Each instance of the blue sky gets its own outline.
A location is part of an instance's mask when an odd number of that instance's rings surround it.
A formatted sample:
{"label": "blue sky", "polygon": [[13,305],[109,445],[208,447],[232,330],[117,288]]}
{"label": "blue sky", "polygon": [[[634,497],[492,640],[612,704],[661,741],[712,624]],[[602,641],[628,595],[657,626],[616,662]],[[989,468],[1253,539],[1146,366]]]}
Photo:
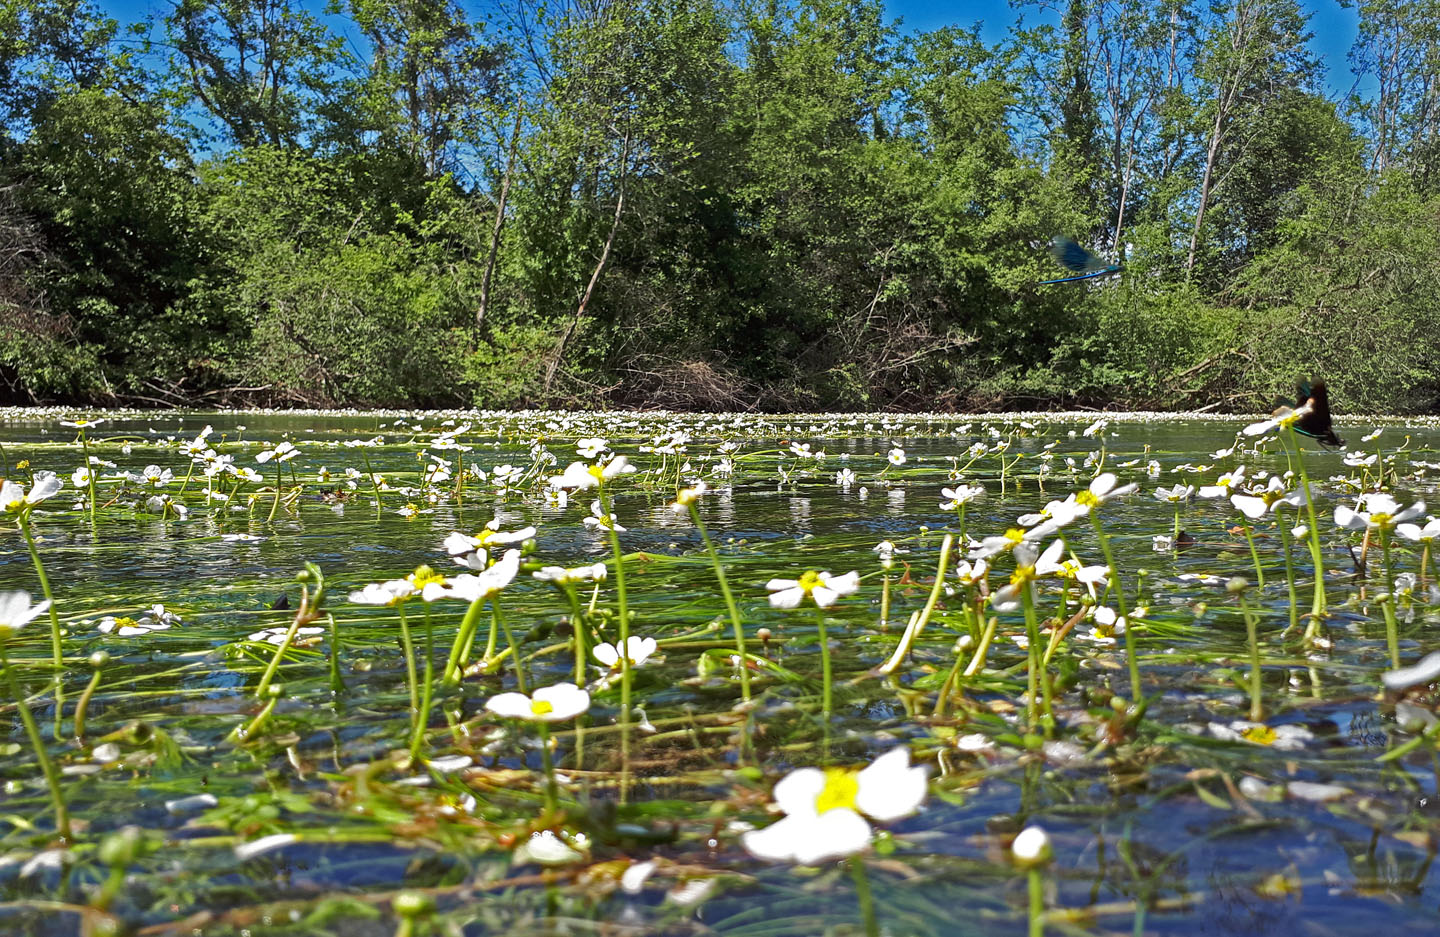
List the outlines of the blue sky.
{"label": "blue sky", "polygon": [[[927,2],[923,0],[885,0],[886,9],[892,16],[902,18],[904,31],[928,31],[947,25],[969,26],[978,21],[983,22],[982,37],[990,44],[1002,39],[1021,11],[1012,9],[1007,0],[960,0],[948,3]],[[1358,14],[1356,10],[1344,8],[1337,0],[1302,0],[1302,7],[1313,13],[1309,24],[1314,35],[1310,44],[1326,66],[1326,87],[1331,95],[1348,93],[1355,81],[1346,57],[1357,33]],[[1027,17],[1036,17],[1036,9],[1024,9]]]}
{"label": "blue sky", "polygon": [[[902,18],[904,31],[928,31],[946,25],[969,26],[978,21],[983,22],[982,37],[993,44],[1002,39],[1020,11],[1012,9],[1008,0],[958,0],[954,2],[928,2],[924,0],[885,0],[887,10],[893,17]],[[1355,81],[1346,58],[1356,34],[1358,12],[1342,7],[1338,0],[1302,0],[1302,5],[1311,12],[1312,48],[1327,66],[1326,87],[1332,96],[1348,93]],[[124,23],[137,21],[152,13],[162,14],[172,7],[168,0],[98,0],[99,6]],[[485,5],[483,0],[461,0],[468,9]],[[1034,8],[1025,11],[1028,16],[1036,16]]]}

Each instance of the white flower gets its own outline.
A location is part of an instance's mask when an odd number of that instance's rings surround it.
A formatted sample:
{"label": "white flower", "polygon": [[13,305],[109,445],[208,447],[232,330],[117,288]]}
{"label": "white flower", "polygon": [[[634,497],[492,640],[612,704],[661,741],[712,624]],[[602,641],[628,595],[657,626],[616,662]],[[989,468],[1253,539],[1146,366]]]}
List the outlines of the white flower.
{"label": "white flower", "polygon": [[551,488],[569,489],[573,488],[582,489],[598,486],[603,481],[608,480],[621,474],[630,473],[636,470],[634,466],[629,465],[626,456],[615,456],[607,464],[588,466],[582,462],[573,462],[568,465],[563,474],[550,477],[548,481]]}
{"label": "white flower", "polygon": [[287,441],[279,444],[272,449],[266,449],[256,456],[257,462],[266,463],[274,459],[277,463],[283,463],[291,460],[300,454],[298,449],[291,443]]}
{"label": "white flower", "polygon": [[1021,865],[1035,865],[1047,861],[1051,854],[1050,840],[1047,833],[1039,826],[1029,826],[1017,835],[1012,844],[1012,854]]}
{"label": "white flower", "polygon": [[692,486],[683,488],[678,491],[676,499],[670,506],[671,510],[677,513],[682,513],[688,511],[688,507],[708,491],[708,484],[702,480],[697,480]]}
{"label": "white flower", "polygon": [[1424,514],[1426,509],[1424,501],[1414,502],[1411,506],[1402,510],[1394,499],[1388,494],[1366,494],[1360,498],[1360,507],[1369,509],[1358,511],[1343,505],[1335,507],[1334,520],[1338,526],[1349,529],[1369,528],[1373,530],[1394,528],[1398,522],[1408,521]]}
{"label": "white flower", "polygon": [[[268,643],[277,646],[282,645],[289,630],[289,626],[277,626],[249,634],[247,641]],[[325,629],[321,627],[301,627],[296,630],[296,637],[323,634]]]}
{"label": "white flower", "polygon": [[599,562],[592,565],[576,567],[568,569],[556,566],[547,566],[532,573],[533,578],[558,584],[575,583],[589,581],[601,581],[607,578],[608,569],[605,563]]}
{"label": "white flower", "polygon": [[492,597],[500,592],[513,581],[519,571],[520,551],[512,549],[506,552],[502,559],[478,575],[462,574],[452,578],[439,597],[445,596],[463,599],[472,602]]}
{"label": "white flower", "polygon": [[1202,486],[1197,493],[1202,498],[1211,498],[1228,497],[1243,485],[1245,478],[1245,467],[1242,465],[1230,472],[1222,474],[1213,486]]}
{"label": "white flower", "polygon": [[870,843],[872,830],[866,818],[882,822],[896,820],[917,811],[925,798],[927,784],[924,766],[910,766],[908,750],[902,747],[887,752],[863,770],[807,767],[792,772],[776,784],[773,793],[774,802],[787,816],[768,827],[743,834],[742,844],[755,857],[775,861],[790,861],[809,865],[858,853]]}
{"label": "white flower", "polygon": [[22,486],[9,480],[0,481],[0,510],[10,513],[17,513],[52,497],[62,489],[63,483],[55,473],[47,471],[39,471],[34,474],[33,485],[28,495]]}
{"label": "white flower", "polygon": [[1402,536],[1410,540],[1420,542],[1428,542],[1440,537],[1440,518],[1432,518],[1423,528],[1413,523],[1401,523],[1396,526],[1396,531]]}
{"label": "white flower", "polygon": [[371,583],[364,586],[362,590],[349,592],[348,598],[351,603],[370,605],[393,605],[403,600],[414,596],[415,591],[412,583],[405,579],[399,579],[378,583]]}
{"label": "white flower", "polygon": [[[659,648],[656,639],[650,637],[642,638],[631,635],[627,640],[627,657],[632,667],[641,665]],[[620,665],[620,655],[617,647],[609,643],[603,643],[596,646],[592,652],[595,658],[606,666],[613,669]]]}
{"label": "white flower", "polygon": [[75,469],[71,476],[72,486],[79,489],[88,487],[91,476],[91,472],[88,467],[82,466]]}
{"label": "white flower", "polygon": [[1303,491],[1288,492],[1283,481],[1278,476],[1270,476],[1264,488],[1251,487],[1248,494],[1231,494],[1231,503],[1249,519],[1257,519],[1266,513],[1278,510],[1280,505],[1300,506],[1306,502]]}
{"label": "white flower", "polygon": [[766,589],[772,593],[768,598],[772,607],[790,609],[797,607],[808,594],[820,608],[831,607],[839,598],[857,591],[859,587],[859,574],[855,570],[840,576],[833,576],[828,572],[807,571],[797,580],[773,579],[766,583]]}
{"label": "white flower", "polygon": [[954,488],[942,488],[941,493],[942,498],[948,499],[940,504],[941,509],[952,510],[961,505],[969,503],[979,496],[984,493],[984,487],[960,485]]}
{"label": "white flower", "polygon": [[856,482],[858,476],[853,470],[847,467],[842,469],[835,474],[835,481],[837,485],[843,488],[847,488]]}
{"label": "white flower", "polygon": [[583,523],[587,528],[613,530],[617,532],[626,532],[628,529],[619,524],[614,514],[605,514],[602,509],[601,502],[597,500],[591,503],[591,516],[584,518]]}
{"label": "white flower", "polygon": [[49,609],[51,603],[48,599],[34,606],[30,605],[30,593],[23,591],[0,591],[0,638],[6,637],[24,626]]}
{"label": "white flower", "polygon": [[147,635],[151,632],[162,632],[170,629],[170,622],[143,617],[137,619],[107,615],[101,619],[94,629],[106,635],[117,635],[121,638],[133,638],[138,635]]}
{"label": "white flower", "polygon": [[578,439],[576,443],[577,454],[586,459],[592,459],[596,457],[602,452],[608,449],[608,440],[604,438],[589,437]]}
{"label": "white flower", "polygon": [[958,582],[967,586],[983,581],[987,578],[989,569],[988,563],[984,558],[973,562],[961,559],[957,565],[955,577]]}
{"label": "white flower", "polygon": [[61,426],[83,429],[92,428],[100,425],[105,422],[105,418],[78,418],[72,421],[60,421]]}
{"label": "white flower", "polygon": [[897,467],[906,463],[907,459],[905,451],[902,448],[896,447],[889,450],[887,457],[889,464]]}
{"label": "white flower", "polygon": [[1154,490],[1153,494],[1156,500],[1173,504],[1178,504],[1187,502],[1195,490],[1193,486],[1177,484],[1170,488],[1160,487]]}
{"label": "white flower", "polygon": [[500,693],[486,701],[485,708],[499,716],[538,722],[556,722],[570,719],[586,711],[590,704],[590,697],[588,692],[569,683],[564,683],[537,689],[532,696],[517,692]]}
{"label": "white flower", "polygon": [[1021,605],[1022,589],[1027,588],[1034,578],[1061,572],[1066,568],[1060,561],[1064,546],[1063,541],[1057,540],[1049,545],[1043,553],[1038,555],[1034,544],[1026,543],[1018,544],[1014,550],[1016,570],[1010,582],[992,595],[992,603],[998,611],[1012,611]]}

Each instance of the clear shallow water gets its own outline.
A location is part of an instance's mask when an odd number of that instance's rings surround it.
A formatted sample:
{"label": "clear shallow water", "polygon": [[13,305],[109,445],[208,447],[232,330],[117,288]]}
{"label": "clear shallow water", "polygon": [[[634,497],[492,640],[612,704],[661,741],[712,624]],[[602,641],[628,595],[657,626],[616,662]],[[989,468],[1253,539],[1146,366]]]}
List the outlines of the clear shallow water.
{"label": "clear shallow water", "polygon": [[[428,890],[443,925],[467,933],[589,933],[622,926],[641,933],[803,934],[862,930],[851,874],[843,864],[807,869],[761,863],[741,849],[736,822],[765,825],[768,788],[791,767],[824,763],[814,611],[771,609],[763,583],[808,569],[860,570],[864,585],[826,613],[836,675],[829,762],[856,765],[902,742],[933,776],[923,810],[893,825],[867,864],[881,929],[891,933],[1025,933],[1025,878],[1007,861],[1008,840],[1026,824],[1043,824],[1055,844],[1046,900],[1051,933],[1356,933],[1379,925],[1401,933],[1435,931],[1435,763],[1430,745],[1386,763],[1375,758],[1408,739],[1378,681],[1388,666],[1377,551],[1365,586],[1330,515],[1367,471],[1334,452],[1305,449],[1324,536],[1330,610],[1319,649],[1284,636],[1290,609],[1276,529],[1266,521],[1255,531],[1268,586],[1260,596],[1265,725],[1290,733],[1276,747],[1226,735],[1248,713],[1246,624],[1224,588],[1178,577],[1255,575],[1237,513],[1223,501],[1189,501],[1180,522],[1197,543],[1178,554],[1153,550],[1152,537],[1172,531],[1173,509],[1151,496],[1157,485],[1208,484],[1238,463],[1275,472],[1288,464],[1278,445],[1217,460],[1243,422],[1116,420],[1105,433],[1105,466],[1142,489],[1102,512],[1128,596],[1150,610],[1136,637],[1149,710],[1137,728],[1110,727],[1109,695],[1130,693],[1122,649],[1081,639],[1081,626],[1056,651],[1056,738],[1025,744],[1023,616],[1004,613],[984,667],[933,716],[964,620],[964,591],[947,596],[895,680],[873,675],[931,591],[943,533],[959,528],[938,494],[973,443],[1009,439],[1003,496],[999,455],[980,456],[963,473],[987,493],[966,508],[967,533],[987,537],[1091,480],[1084,458],[1101,447],[1082,418],[985,419],[715,418],[532,415],[471,417],[463,460],[489,477],[424,487],[418,454],[443,429],[441,417],[259,415],[117,415],[89,434],[93,453],[134,472],[156,463],[176,475],[160,492],[177,496],[190,460],[176,446],[212,424],[211,446],[266,476],[212,511],[191,478],[183,521],[112,504],[90,515],[70,508],[81,447],[54,416],[13,411],[0,429],[6,476],[27,481],[18,459],[67,477],[65,490],[34,515],[38,544],[65,628],[67,728],[96,648],[113,655],[89,709],[86,741],[53,744],[72,810],[84,826],[67,872],[20,870],[49,841],[45,793],[17,720],[0,814],[33,819],[39,830],[7,826],[0,912],[16,932],[77,932],[104,872],[92,844],[125,823],[145,829],[153,850],[134,861],[114,914],[143,932],[395,932],[391,897],[402,886]],[[428,754],[470,756],[467,768],[424,772],[383,762],[407,743],[408,697],[394,611],[347,603],[346,592],[429,564],[448,571],[442,540],[499,516],[505,529],[536,525],[535,561],[571,566],[610,559],[608,540],[582,525],[590,498],[548,504],[539,489],[589,435],[601,435],[643,470],[612,485],[636,633],[661,638],[663,655],[635,670],[635,699],[657,731],[633,737],[627,804],[618,805],[617,689],[595,693],[578,765],[574,731],[557,726],[567,815],[541,818],[534,735],[484,713],[484,699],[514,684],[510,669],[470,677],[431,713]],[[243,746],[226,739],[261,710],[253,695],[269,651],[243,638],[294,615],[269,609],[307,560],[324,569],[337,629],[280,665],[281,697],[263,732]],[[719,488],[700,499],[702,517],[720,547],[752,645],[782,669],[781,676],[759,678],[748,728],[724,665],[729,623],[701,540],[686,516],[669,511],[680,462]],[[551,588],[523,577],[502,596],[535,685],[569,679],[568,604]],[[1391,427],[1372,444],[1359,441],[1371,426],[1341,422],[1352,451],[1383,447],[1397,498],[1431,498],[1437,430]],[[48,681],[49,630],[42,616],[11,643],[46,738],[56,718]],[[541,827],[583,836],[580,859],[548,869],[513,859],[513,846]],[[274,470],[253,457],[284,437],[296,443],[294,500],[269,521]],[[182,626],[128,639],[98,633],[103,615],[137,615],[156,602],[183,617]],[[1432,649],[1435,609],[1421,600],[1401,608],[1400,652],[1407,663]],[[40,591],[22,538],[0,533],[0,588]],[[381,433],[385,444],[366,453],[391,484],[377,516],[368,476],[346,489],[343,468],[366,470],[359,451],[338,444]],[[899,544],[889,626],[880,626],[881,571],[872,548],[882,538]],[[451,600],[431,608],[440,664],[466,606]],[[660,865],[637,895],[614,888],[620,871],[654,857]],[[280,832],[299,840],[246,860],[234,846]],[[1103,562],[1093,535],[1082,523],[1066,531],[1084,563]],[[683,455],[641,451],[673,428],[693,434]],[[493,469],[508,462],[527,476],[509,495],[496,496]],[[596,620],[613,636],[614,576],[596,599]],[[1296,545],[1301,612],[1310,608],[1309,553]],[[216,807],[167,811],[166,800],[212,793]],[[1420,551],[1396,548],[1395,569],[1419,572]],[[1037,454],[1054,441],[1054,460],[1040,492]],[[823,462],[790,455],[791,441],[827,451]],[[1322,800],[1293,781],[1341,785]],[[119,747],[119,760],[94,761],[106,739]],[[891,445],[904,446],[906,464],[886,468]],[[423,649],[420,602],[408,616]],[[833,476],[847,467],[859,477],[845,488]]]}

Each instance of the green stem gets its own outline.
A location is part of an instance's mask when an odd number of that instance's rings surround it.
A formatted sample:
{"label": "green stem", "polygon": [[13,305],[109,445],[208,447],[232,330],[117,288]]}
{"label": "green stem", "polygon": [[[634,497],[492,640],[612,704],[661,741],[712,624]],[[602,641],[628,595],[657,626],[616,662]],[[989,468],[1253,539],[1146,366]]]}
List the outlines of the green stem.
{"label": "green stem", "polygon": [[1394,579],[1389,532],[1388,526],[1380,525],[1380,535],[1387,582],[1388,600],[1384,603],[1388,649],[1390,654],[1392,669],[1398,669],[1400,665],[1400,658],[1398,640],[1397,601],[1394,590]]}
{"label": "green stem", "polygon": [[[1279,529],[1283,547],[1286,569],[1286,577],[1289,600],[1289,623],[1288,630],[1292,631],[1298,627],[1298,595],[1295,583],[1291,537],[1290,530],[1283,516],[1277,516],[1277,525]],[[1312,619],[1312,627],[1318,630],[1318,621]],[[1306,641],[1313,637],[1307,628]]]}
{"label": "green stem", "polygon": [[98,687],[102,677],[101,667],[96,666],[88,683],[78,700],[74,716],[74,738],[83,741],[85,733],[85,723],[90,701]]}
{"label": "green stem", "polygon": [[742,699],[748,702],[751,697],[749,670],[743,623],[718,554],[701,519],[697,506],[692,499],[688,505],[690,515],[707,548],[711,562],[731,619],[739,661]]}
{"label": "green stem", "polygon": [[577,687],[584,688],[588,652],[585,631],[586,625],[580,607],[578,595],[573,584],[566,582],[561,587],[571,607],[572,638],[574,653],[574,668],[573,679]]}
{"label": "green stem", "polygon": [[1261,675],[1261,661],[1258,634],[1258,623],[1255,615],[1250,608],[1242,590],[1239,595],[1239,602],[1246,625],[1250,659],[1249,691],[1250,705],[1249,717],[1252,722],[1261,722],[1263,718]]}
{"label": "green stem", "polygon": [[539,730],[542,744],[541,748],[542,762],[543,769],[546,776],[545,797],[546,812],[553,815],[558,810],[558,787],[551,750],[551,734],[547,723],[539,722]]}
{"label": "green stem", "polygon": [[1108,539],[1104,532],[1097,513],[1093,508],[1089,515],[1108,567],[1115,594],[1120,616],[1125,619],[1126,625],[1123,633],[1133,701],[1138,704],[1143,700],[1143,690],[1137,656],[1135,650],[1132,623],[1129,618],[1123,587]]}
{"label": "green stem", "polygon": [[448,685],[453,685],[459,682],[468,658],[468,649],[478,625],[478,619],[485,603],[485,598],[478,598],[471,602],[461,622],[452,646],[446,667],[442,674],[442,682]]}
{"label": "green stem", "polygon": [[1299,444],[1293,425],[1286,428],[1295,457],[1295,463],[1301,478],[1309,527],[1309,545],[1314,568],[1315,586],[1312,614],[1315,618],[1323,618],[1326,612],[1326,603],[1323,559],[1319,538],[1319,529],[1316,518],[1311,490]]}
{"label": "green stem", "polygon": [[337,695],[344,692],[344,685],[339,661],[341,652],[341,647],[338,630],[333,615],[327,613],[330,641],[329,655],[330,689],[333,694]]}
{"label": "green stem", "polygon": [[815,608],[816,621],[820,647],[822,670],[822,719],[828,730],[832,709],[832,674],[824,610],[817,604]]}
{"label": "green stem", "polygon": [[21,511],[18,521],[40,583],[43,595],[48,602],[48,615],[51,627],[52,649],[52,660],[55,671],[53,686],[56,703],[54,724],[51,732],[56,741],[61,740],[64,705],[64,689],[63,682],[64,668],[61,631],[52,590],[37,548],[31,527],[31,514],[33,507]]}
{"label": "green stem", "polygon": [[623,554],[618,534],[614,527],[610,500],[602,481],[597,486],[597,494],[611,546],[615,567],[615,577],[619,618],[617,646],[620,650],[619,658],[621,673],[621,699],[619,719],[621,739],[621,753],[622,765],[619,798],[622,805],[628,798],[628,773],[631,717],[630,708],[632,672],[628,652],[628,642],[630,626]]}
{"label": "green stem", "polygon": [[1253,530],[1247,519],[1242,515],[1241,525],[1247,540],[1257,578],[1257,589],[1263,589],[1265,584],[1263,569],[1253,534]]}
{"label": "green stem", "polygon": [[[516,679],[517,689],[522,693],[528,693],[527,685],[522,664],[522,659],[509,624],[501,612],[497,598],[492,597],[491,602],[495,619],[498,620],[505,636],[512,658]],[[620,659],[626,660],[623,651]]]}
{"label": "green stem", "polygon": [[944,588],[944,582],[949,565],[951,552],[955,540],[953,534],[946,534],[942,540],[939,560],[935,582],[926,604],[920,614],[914,618],[907,628],[891,657],[878,668],[879,673],[887,676],[894,672],[907,655],[933,613]]}
{"label": "green stem", "polygon": [[362,457],[366,464],[367,472],[372,483],[372,487],[376,500],[377,519],[379,519],[382,513],[382,500],[377,478],[374,472],[369,459],[367,450],[361,447]]}
{"label": "green stem", "polygon": [[424,619],[426,635],[426,652],[424,672],[424,679],[418,715],[415,724],[411,745],[411,761],[418,759],[433,702],[434,670],[434,651],[433,628],[430,606],[426,603]]}
{"label": "green stem", "polygon": [[302,588],[301,610],[290,625],[280,644],[276,648],[266,669],[263,673],[255,692],[257,699],[265,696],[277,671],[282,656],[288,651],[301,624],[301,618],[305,613],[306,599]]}
{"label": "green stem", "polygon": [[282,465],[277,460],[276,469],[275,492],[270,513],[267,519],[267,523],[272,522],[278,509],[280,500],[282,483],[281,481]]}
{"label": "green stem", "polygon": [[72,838],[68,811],[61,788],[58,774],[45,749],[44,743],[11,666],[5,649],[6,641],[0,637],[0,667],[4,672],[14,702],[47,784],[56,816],[56,829],[67,842]]}
{"label": "green stem", "polygon": [[269,689],[270,698],[249,725],[243,728],[237,727],[230,735],[231,740],[242,744],[252,740],[268,719],[276,707],[281,694],[281,688],[279,684],[272,684]]}
{"label": "green stem", "polygon": [[90,459],[87,436],[82,428],[79,434],[85,458],[85,466],[87,470],[87,475],[90,519],[93,527],[96,522],[96,500],[95,481],[96,473]]}
{"label": "green stem", "polygon": [[877,921],[873,897],[862,857],[858,855],[852,855],[849,860],[852,879],[855,885],[857,899],[866,937],[879,937],[880,933]]}
{"label": "green stem", "polygon": [[1028,920],[1028,937],[1043,937],[1044,929],[1044,883],[1042,870],[1037,866],[1028,869],[1028,895],[1029,899]]}
{"label": "green stem", "polygon": [[31,527],[30,509],[20,512],[19,525],[25,540],[45,598],[49,603],[48,614],[51,626],[52,650],[53,665],[57,671],[63,669],[62,639],[61,630],[50,584],[42,562],[40,558]]}
{"label": "green stem", "polygon": [[399,618],[403,655],[404,655],[409,695],[409,711],[412,722],[412,731],[419,714],[419,704],[418,679],[411,635],[403,602],[397,606]]}
{"label": "green stem", "polygon": [[1020,590],[1026,623],[1028,664],[1027,671],[1027,722],[1032,731],[1036,725],[1037,687],[1043,703],[1043,731],[1048,738],[1052,733],[1054,722],[1050,687],[1042,668],[1040,660],[1040,637],[1032,587],[1029,582],[1024,582]]}

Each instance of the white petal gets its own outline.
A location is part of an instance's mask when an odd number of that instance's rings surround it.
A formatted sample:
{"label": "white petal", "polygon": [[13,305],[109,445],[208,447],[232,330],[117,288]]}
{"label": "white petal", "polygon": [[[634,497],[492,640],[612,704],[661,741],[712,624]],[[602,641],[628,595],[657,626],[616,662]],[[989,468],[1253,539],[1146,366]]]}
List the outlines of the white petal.
{"label": "white petal", "polygon": [[604,643],[596,646],[592,652],[593,656],[602,664],[609,668],[613,668],[619,663],[619,654],[616,648],[612,644]]}
{"label": "white petal", "polygon": [[835,808],[824,813],[809,824],[795,845],[795,858],[798,863],[810,865],[829,859],[846,857],[861,851],[870,843],[871,827],[859,814],[847,808]]}
{"label": "white petal", "polygon": [[763,829],[746,832],[742,837],[742,844],[747,851],[758,858],[771,861],[794,861],[796,856],[795,848],[801,834],[807,832],[809,824],[813,823],[816,818],[798,816],[785,818]]}
{"label": "white petal", "polygon": [[524,694],[516,692],[505,692],[492,697],[486,701],[485,708],[498,715],[509,718],[531,719],[533,715],[530,698]]}
{"label": "white petal", "polygon": [[772,607],[786,609],[796,608],[804,598],[804,590],[798,587],[778,592],[773,592],[769,597],[769,601]]}
{"label": "white petal", "polygon": [[901,747],[889,751],[859,773],[856,805],[862,812],[879,821],[889,821],[906,816],[916,811],[924,800],[927,790],[927,773],[924,766],[910,766],[908,749]]}
{"label": "white petal", "polygon": [[1422,501],[1417,501],[1407,508],[1393,515],[1392,521],[1407,521],[1424,514],[1426,510],[1426,504]]}
{"label": "white petal", "polygon": [[790,815],[814,814],[816,810],[816,800],[825,788],[825,776],[823,771],[817,768],[805,767],[793,771],[775,785],[772,795],[773,800],[781,810]]}
{"label": "white petal", "polygon": [[1366,518],[1361,514],[1346,506],[1340,505],[1335,508],[1334,515],[1334,521],[1340,527],[1348,529],[1357,529],[1367,526]]}
{"label": "white petal", "polygon": [[1042,553],[1036,564],[1036,574],[1046,574],[1060,569],[1060,559],[1064,546],[1063,541],[1057,539]]}
{"label": "white petal", "polygon": [[262,854],[291,844],[299,840],[295,834],[281,833],[269,835],[253,841],[236,845],[234,851],[237,859],[243,862]]}
{"label": "white petal", "polygon": [[590,697],[587,691],[569,683],[562,683],[536,690],[533,696],[535,700],[549,703],[552,708],[550,712],[542,714],[532,713],[529,718],[547,722],[564,721],[579,715],[589,709]]}
{"label": "white petal", "polygon": [[1256,519],[1264,515],[1267,509],[1266,502],[1262,498],[1246,495],[1232,495],[1231,500],[1232,504],[1248,518]]}

